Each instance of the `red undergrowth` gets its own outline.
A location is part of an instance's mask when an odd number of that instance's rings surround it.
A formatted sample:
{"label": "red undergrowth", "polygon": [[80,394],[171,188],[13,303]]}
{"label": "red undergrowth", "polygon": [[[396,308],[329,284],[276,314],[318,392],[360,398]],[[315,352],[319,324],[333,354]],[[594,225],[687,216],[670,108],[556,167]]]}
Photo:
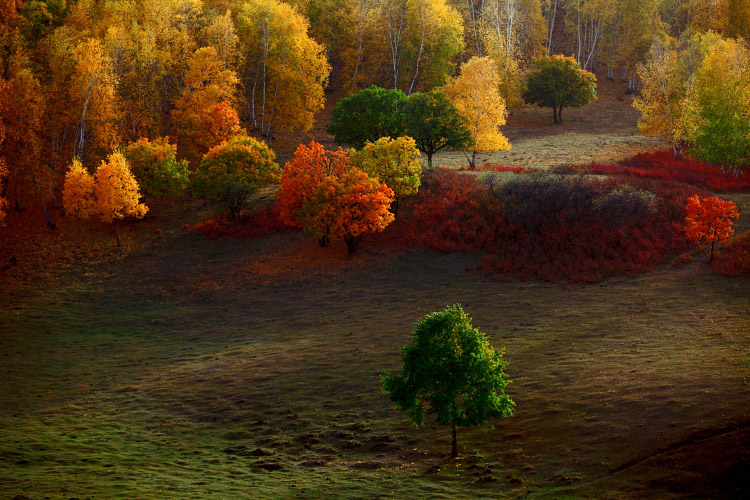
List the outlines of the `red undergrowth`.
{"label": "red undergrowth", "polygon": [[724,275],[731,276],[750,275],[750,231],[748,231],[728,241],[729,242],[718,249],[712,263],[714,269]]}

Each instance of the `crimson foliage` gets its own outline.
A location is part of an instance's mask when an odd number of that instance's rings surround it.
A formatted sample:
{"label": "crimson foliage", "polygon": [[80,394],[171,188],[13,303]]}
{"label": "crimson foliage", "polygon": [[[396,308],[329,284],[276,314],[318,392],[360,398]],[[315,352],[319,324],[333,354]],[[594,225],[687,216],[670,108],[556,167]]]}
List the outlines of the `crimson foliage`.
{"label": "crimson foliage", "polygon": [[593,164],[585,167],[590,173],[610,175],[622,175],[682,182],[705,188],[716,192],[741,191],[750,189],[750,171],[745,170],[736,176],[731,173],[725,173],[718,167],[689,159],[675,159],[671,152],[663,152],[642,153],[635,156],[621,165],[597,165]]}
{"label": "crimson foliage", "polygon": [[682,228],[686,200],[694,191],[678,185],[666,186],[644,179],[634,179],[626,183],[618,179],[603,181],[577,176],[537,173],[515,177],[493,192],[481,186],[471,177],[437,169],[426,181],[409,217],[410,231],[419,244],[438,251],[477,251],[485,254],[479,267],[490,274],[550,280],[566,279],[580,283],[595,282],[614,274],[643,272],[688,247]]}
{"label": "crimson foliage", "polygon": [[213,240],[224,237],[242,239],[265,237],[277,232],[288,230],[287,226],[281,221],[278,207],[274,204],[267,207],[262,207],[242,213],[238,221],[223,215],[201,222],[193,226],[193,230],[198,231]]}
{"label": "crimson foliage", "polygon": [[722,274],[730,276],[750,275],[750,230],[731,240],[725,245],[718,249],[712,263],[713,268]]}

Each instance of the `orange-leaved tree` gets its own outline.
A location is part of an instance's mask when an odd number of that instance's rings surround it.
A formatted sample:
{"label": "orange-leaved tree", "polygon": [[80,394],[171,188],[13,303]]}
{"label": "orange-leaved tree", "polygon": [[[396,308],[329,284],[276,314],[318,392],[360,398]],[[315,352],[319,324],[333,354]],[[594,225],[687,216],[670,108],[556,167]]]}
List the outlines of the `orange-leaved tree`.
{"label": "orange-leaved tree", "polygon": [[393,199],[393,191],[378,180],[370,177],[362,170],[352,167],[339,176],[329,175],[317,187],[312,198],[304,202],[300,215],[300,219],[305,230],[314,234],[320,239],[323,235],[343,237],[350,255],[356,251],[363,234],[381,232],[395,218],[389,209]]}
{"label": "orange-leaved tree", "polygon": [[686,206],[685,231],[688,239],[693,242],[711,241],[711,249],[709,262],[713,259],[715,242],[727,240],[734,232],[731,220],[740,217],[735,202],[723,200],[717,197],[708,197],[701,199],[697,194],[690,197]]}
{"label": "orange-leaved tree", "polygon": [[377,178],[394,191],[394,200],[391,209],[395,217],[398,212],[399,201],[405,196],[416,194],[420,186],[422,170],[420,159],[420,153],[413,138],[405,136],[394,139],[383,137],[374,142],[368,142],[361,151],[352,154],[352,163],[372,177]]}
{"label": "orange-leaved tree", "polygon": [[109,223],[116,221],[117,247],[121,245],[119,220],[127,216],[143,218],[148,210],[146,205],[139,202],[140,196],[139,187],[123,154],[119,150],[108,156],[107,161],[102,161],[95,174],[95,181],[96,209],[102,221]]}
{"label": "orange-leaved tree", "polygon": [[211,148],[204,156],[193,180],[193,191],[197,196],[207,200],[224,202],[232,218],[237,221],[248,197],[255,191],[278,182],[279,167],[275,162],[275,154],[265,143],[243,134],[235,137]]}
{"label": "orange-leaved tree", "polygon": [[[318,185],[329,175],[338,176],[342,175],[349,165],[349,156],[347,151],[341,149],[333,150],[327,150],[319,143],[311,141],[309,145],[300,144],[295,152],[293,160],[284,165],[279,190],[277,194],[277,204],[279,208],[281,220],[288,225],[299,228],[303,228],[299,215],[305,202],[311,200]],[[322,247],[328,242],[328,234],[322,233],[319,241]]]}
{"label": "orange-leaved tree", "polygon": [[96,206],[94,191],[95,182],[93,177],[77,158],[74,158],[72,163],[65,176],[63,191],[63,206],[67,215],[74,217],[77,222],[77,247],[80,247],[81,241],[81,220],[86,219],[95,214]]}

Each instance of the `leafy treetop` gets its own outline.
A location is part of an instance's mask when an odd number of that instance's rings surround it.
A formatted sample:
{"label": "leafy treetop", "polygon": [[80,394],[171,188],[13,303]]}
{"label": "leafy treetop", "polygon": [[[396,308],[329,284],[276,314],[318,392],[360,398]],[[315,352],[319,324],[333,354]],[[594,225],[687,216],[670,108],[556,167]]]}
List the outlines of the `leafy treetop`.
{"label": "leafy treetop", "polygon": [[368,142],[362,150],[352,154],[352,164],[374,178],[378,179],[392,189],[395,199],[392,209],[396,214],[399,200],[403,197],[416,194],[419,188],[422,171],[420,160],[420,153],[411,137],[404,136],[393,140],[389,137],[383,137],[374,142]]}
{"label": "leafy treetop", "polygon": [[334,109],[327,130],[334,136],[337,143],[344,144],[357,148],[362,148],[368,141],[373,142],[382,137],[398,137],[403,135],[403,108],[407,97],[402,91],[395,89],[389,90],[373,85],[341,100]]}
{"label": "leafy treetop", "polygon": [[715,241],[723,241],[731,237],[734,232],[731,220],[740,217],[735,202],[723,200],[717,197],[707,197],[702,199],[696,194],[689,198],[686,207],[685,229],[687,238],[693,242],[711,241],[711,251],[709,261],[713,259]]}

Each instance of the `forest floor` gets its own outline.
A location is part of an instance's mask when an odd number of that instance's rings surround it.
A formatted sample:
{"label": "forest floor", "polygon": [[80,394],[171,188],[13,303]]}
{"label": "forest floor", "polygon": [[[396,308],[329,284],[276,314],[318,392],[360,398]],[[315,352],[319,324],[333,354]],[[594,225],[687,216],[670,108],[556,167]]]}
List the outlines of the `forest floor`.
{"label": "forest floor", "polygon": [[[18,262],[0,272],[0,498],[32,499],[109,498],[311,498],[489,498],[590,499],[745,498],[750,488],[750,280],[718,276],[705,263],[705,252],[686,265],[668,264],[640,277],[615,277],[587,287],[534,281],[496,281],[472,270],[479,256],[437,253],[392,244],[388,237],[366,239],[359,254],[349,258],[341,241],[321,250],[312,238],[293,231],[253,240],[209,239],[183,226],[211,217],[213,208],[196,203],[156,206],[144,221],[124,225],[125,251],[104,253],[113,243],[111,234],[87,236],[91,249],[31,267],[34,252],[14,250]],[[379,376],[400,369],[399,355],[417,318],[453,303],[461,303],[495,348],[505,348],[516,415],[486,427],[459,430],[460,460],[450,460],[450,430],[430,424],[422,430],[412,427],[381,390]],[[728,195],[744,212],[737,231],[750,229],[750,193]],[[573,111],[557,135],[585,138],[585,128],[575,131]],[[634,130],[634,120],[626,127],[599,131],[625,137]],[[70,232],[38,246],[73,243]],[[527,136],[539,144],[553,140],[540,132]],[[611,117],[629,116],[626,105]],[[526,135],[515,140],[519,151]]]}

